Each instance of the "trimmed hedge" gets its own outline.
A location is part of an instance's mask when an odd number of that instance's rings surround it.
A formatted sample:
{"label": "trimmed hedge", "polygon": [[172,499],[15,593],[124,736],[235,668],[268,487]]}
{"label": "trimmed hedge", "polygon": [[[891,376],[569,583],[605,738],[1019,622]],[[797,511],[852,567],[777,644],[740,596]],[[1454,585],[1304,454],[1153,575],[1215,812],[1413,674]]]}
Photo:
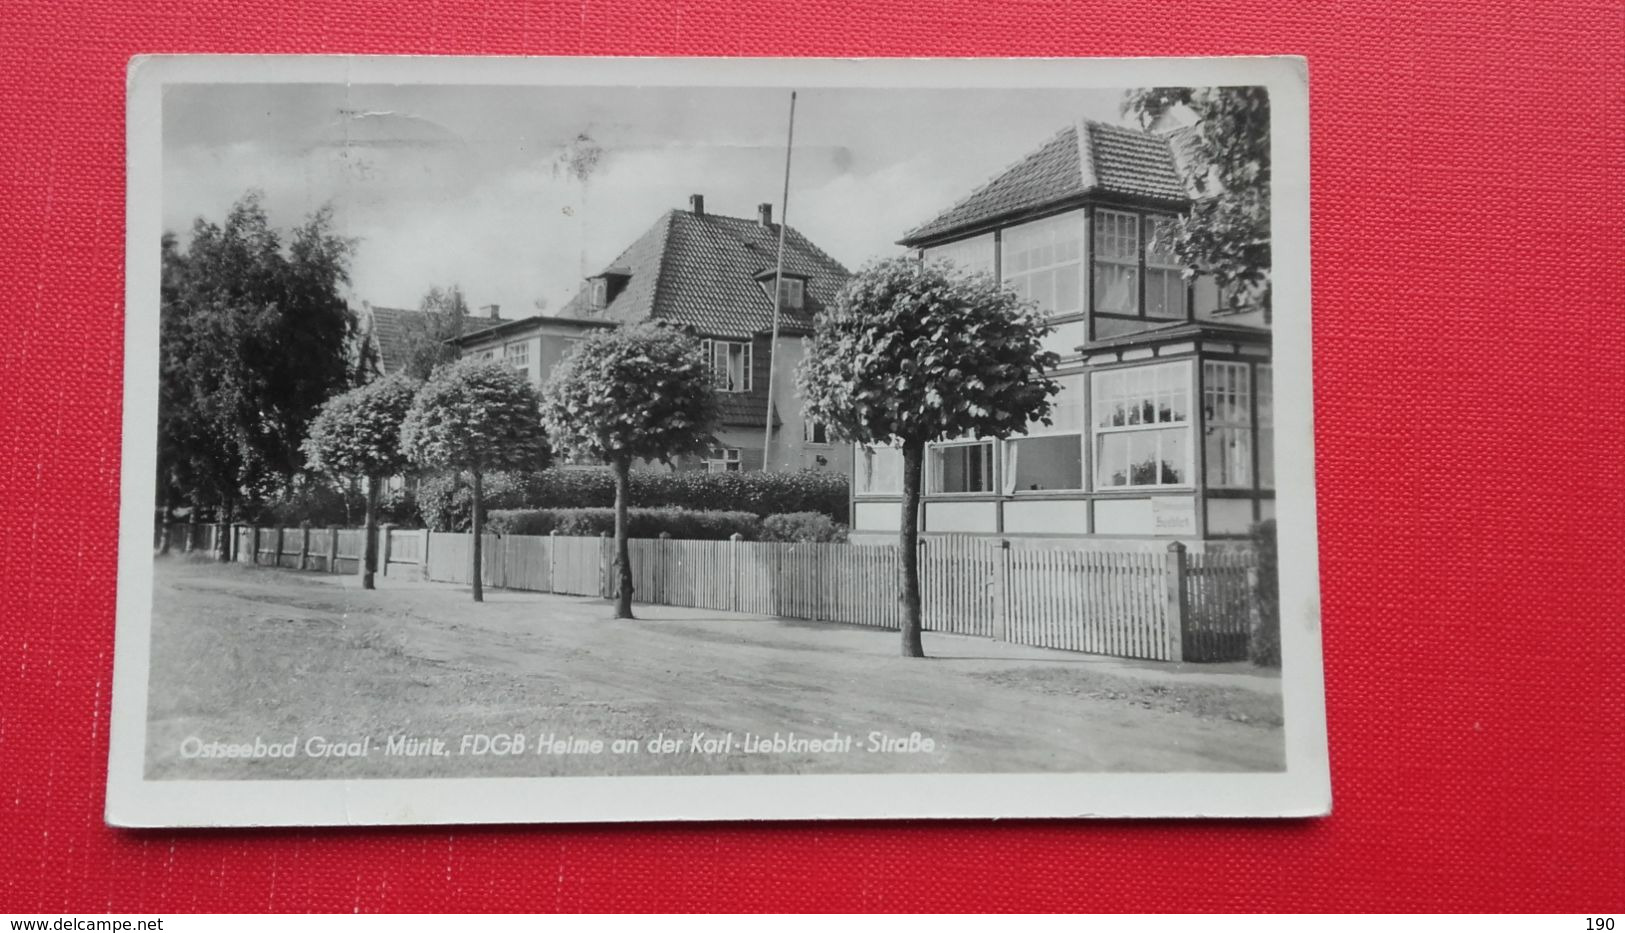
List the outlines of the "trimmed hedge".
{"label": "trimmed hedge", "polygon": [[[671,508],[629,508],[628,535],[632,538],[658,538],[664,533],[675,539],[700,540],[727,540],[736,532],[747,540],[755,540],[759,534],[761,522],[753,513],[733,511],[701,511]],[[489,527],[494,534],[546,535],[556,531],[561,535],[579,536],[614,535],[615,515],[612,508],[500,510],[489,513]]]}
{"label": "trimmed hedge", "polygon": [[[727,473],[634,471],[631,475],[631,508],[679,508],[694,511],[745,511],[760,517],[788,513],[815,512],[829,516],[835,523],[847,523],[849,479],[843,472],[806,470],[793,472],[735,472]],[[483,478],[486,511],[524,509],[611,508],[614,503],[614,478],[610,468],[556,468],[533,473],[494,473]],[[417,494],[424,522],[436,530],[467,531],[472,500],[466,479],[449,474],[424,479]]]}
{"label": "trimmed hedge", "polygon": [[845,543],[848,537],[846,526],[836,523],[826,514],[814,512],[800,512],[772,515],[762,519],[760,541],[796,543]]}
{"label": "trimmed hedge", "polygon": [[1256,591],[1251,595],[1258,605],[1257,624],[1249,634],[1249,657],[1254,665],[1278,669],[1281,665],[1280,624],[1280,607],[1278,585],[1278,555],[1275,520],[1271,519],[1254,525],[1251,534],[1258,560],[1257,582]]}

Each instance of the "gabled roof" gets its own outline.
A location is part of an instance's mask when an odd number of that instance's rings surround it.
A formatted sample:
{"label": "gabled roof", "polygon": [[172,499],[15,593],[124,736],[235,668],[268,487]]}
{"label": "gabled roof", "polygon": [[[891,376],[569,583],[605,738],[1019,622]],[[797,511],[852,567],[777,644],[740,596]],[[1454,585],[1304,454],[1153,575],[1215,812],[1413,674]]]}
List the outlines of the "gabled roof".
{"label": "gabled roof", "polygon": [[[419,310],[369,306],[365,315],[370,319],[367,335],[376,351],[381,375],[389,375],[399,371],[404,367],[411,343],[412,332],[426,325],[425,317],[429,312]],[[464,334],[470,334],[511,322],[511,319],[469,315],[464,319]]]}
{"label": "gabled roof", "polygon": [[[654,318],[693,328],[702,335],[745,338],[771,329],[773,305],[769,290],[755,279],[760,269],[775,267],[779,226],[763,226],[758,220],[671,210],[606,266],[604,273],[628,274],[625,284],[602,312],[592,310],[590,288],[584,286],[560,311],[566,317],[597,316],[628,323]],[[784,273],[806,278],[804,308],[781,310],[780,323],[783,329],[810,329],[815,312],[831,304],[850,273],[792,227],[785,230]]]}
{"label": "gabled roof", "polygon": [[1066,128],[987,183],[933,219],[909,231],[898,243],[912,246],[1086,195],[1100,194],[1163,202],[1176,209],[1189,201],[1168,137],[1095,121],[1085,120]]}

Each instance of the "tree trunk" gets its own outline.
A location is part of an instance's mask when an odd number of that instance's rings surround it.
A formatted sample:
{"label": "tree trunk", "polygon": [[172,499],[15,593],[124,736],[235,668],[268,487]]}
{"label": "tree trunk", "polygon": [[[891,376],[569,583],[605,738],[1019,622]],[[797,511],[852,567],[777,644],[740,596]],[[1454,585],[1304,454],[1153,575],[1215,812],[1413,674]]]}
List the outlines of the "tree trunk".
{"label": "tree trunk", "polygon": [[173,487],[166,482],[163,497],[163,506],[161,520],[160,555],[168,555],[172,549],[171,530],[174,506],[174,494]]}
{"label": "tree trunk", "polygon": [[365,478],[366,488],[364,524],[364,541],[361,567],[362,587],[366,590],[375,590],[375,573],[377,568],[378,544],[377,508],[378,508],[380,482],[378,477],[370,476]]}
{"label": "tree trunk", "polygon": [[918,522],[924,449],[923,442],[908,442],[903,445],[903,487],[902,510],[899,537],[899,575],[901,619],[901,650],[904,657],[924,657],[922,638],[922,604],[919,574],[919,541]]}
{"label": "tree trunk", "polygon": [[482,476],[478,470],[471,470],[472,488],[471,531],[472,535],[471,550],[471,578],[473,601],[483,602],[482,565],[483,510],[482,505]]}
{"label": "tree trunk", "polygon": [[614,619],[632,619],[633,576],[629,554],[628,528],[629,478],[630,460],[620,459],[614,463],[615,485],[615,561],[618,583],[616,594],[617,601]]}
{"label": "tree trunk", "polygon": [[217,509],[217,522],[222,530],[217,553],[219,562],[231,562],[234,556],[233,551],[235,544],[235,530],[232,525],[233,517],[233,509],[228,502]]}

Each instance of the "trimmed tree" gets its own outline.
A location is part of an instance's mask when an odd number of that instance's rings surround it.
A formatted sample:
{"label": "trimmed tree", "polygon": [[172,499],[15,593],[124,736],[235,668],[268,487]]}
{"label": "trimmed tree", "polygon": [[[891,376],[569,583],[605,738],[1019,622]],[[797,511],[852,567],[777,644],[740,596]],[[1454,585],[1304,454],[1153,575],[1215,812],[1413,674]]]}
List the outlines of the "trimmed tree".
{"label": "trimmed tree", "polygon": [[963,437],[1002,438],[1025,431],[1031,422],[1049,423],[1050,399],[1060,387],[1043,373],[1060,359],[1041,345],[1050,328],[1038,311],[989,276],[957,274],[950,266],[897,257],[871,264],[849,280],[838,296],[835,307],[818,318],[814,338],[796,376],[808,416],[828,425],[838,436],[864,446],[897,445],[903,458],[903,493],[899,539],[903,655],[922,658],[918,520],[924,454],[927,443]]}
{"label": "trimmed tree", "polygon": [[473,495],[472,512],[471,577],[473,600],[483,601],[482,572],[482,476],[491,471],[514,469],[540,469],[546,465],[547,447],[539,415],[540,399],[535,389],[518,370],[494,362],[466,359],[435,370],[418,393],[400,428],[400,444],[411,462],[423,468],[462,471],[469,475]]}
{"label": "trimmed tree", "polygon": [[398,374],[354,389],[328,399],[314,418],[303,447],[309,468],[340,480],[359,479],[365,483],[365,532],[361,573],[363,589],[373,589],[377,562],[377,514],[381,487],[386,478],[407,469],[408,462],[400,443],[402,425],[417,393],[417,382]]}
{"label": "trimmed tree", "polygon": [[698,453],[713,443],[712,433],[717,414],[717,401],[698,340],[658,321],[592,335],[577,346],[556,369],[543,391],[543,422],[556,452],[604,462],[612,467],[615,480],[615,547],[618,581],[615,619],[632,619],[633,580],[627,540],[627,519],[631,467],[636,460],[656,460],[669,463],[676,457]]}

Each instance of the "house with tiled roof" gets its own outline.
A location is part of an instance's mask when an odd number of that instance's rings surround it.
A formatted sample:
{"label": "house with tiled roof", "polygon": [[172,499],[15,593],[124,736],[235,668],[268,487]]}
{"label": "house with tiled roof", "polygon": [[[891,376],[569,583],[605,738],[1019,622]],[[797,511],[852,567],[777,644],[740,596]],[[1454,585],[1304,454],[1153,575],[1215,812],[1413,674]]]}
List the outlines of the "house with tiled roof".
{"label": "house with tiled roof", "polygon": [[[793,379],[816,313],[831,304],[850,273],[793,227],[785,227],[777,345],[773,339],[773,296],[780,226],[773,221],[771,204],[760,204],[753,219],[707,213],[702,195],[692,195],[688,210],[669,210],[602,269],[587,278],[578,293],[560,310],[563,317],[621,323],[659,320],[686,328],[701,339],[721,403],[717,446],[704,458],[677,464],[679,469],[741,470],[850,469],[850,446],[831,443],[824,428],[806,418]],[[768,404],[768,380],[773,379],[772,409]]]}
{"label": "house with tiled roof", "polygon": [[[406,364],[415,339],[430,332],[430,315],[436,312],[379,306],[363,300],[359,320],[357,344],[354,354],[362,371],[371,376],[390,375],[401,371]],[[511,323],[511,319],[501,317],[499,305],[487,305],[463,318],[464,335]]]}
{"label": "house with tiled roof", "polygon": [[[1052,425],[1034,424],[1022,435],[1007,439],[963,438],[928,446],[921,517],[923,532],[997,535],[1018,544],[1107,537],[1202,542],[1245,535],[1254,523],[1274,516],[1271,339],[1264,311],[1223,301],[1211,278],[1183,268],[1170,245],[1176,219],[1192,205],[1185,167],[1197,129],[1187,124],[1154,124],[1149,131],[1085,120],[1066,127],[954,204],[904,234],[898,242],[928,261],[947,261],[963,272],[993,275],[1046,313],[1055,328],[1047,344],[1062,360],[1050,374],[1063,388],[1053,400]],[[892,540],[900,513],[901,457],[896,449],[870,448],[856,451],[853,487],[853,540]]]}

